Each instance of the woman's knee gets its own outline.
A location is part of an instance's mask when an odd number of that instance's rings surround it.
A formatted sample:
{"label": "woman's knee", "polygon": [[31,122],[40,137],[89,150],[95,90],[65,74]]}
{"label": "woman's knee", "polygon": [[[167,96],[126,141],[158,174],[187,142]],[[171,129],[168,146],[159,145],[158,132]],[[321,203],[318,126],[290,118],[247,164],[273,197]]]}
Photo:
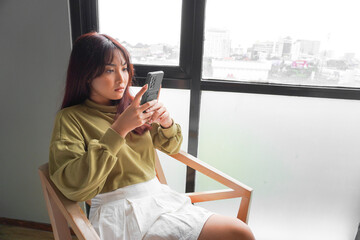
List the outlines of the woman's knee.
{"label": "woman's knee", "polygon": [[226,216],[218,215],[214,215],[206,222],[201,234],[199,238],[200,240],[204,239],[208,240],[209,239],[224,239],[231,240],[229,239],[242,240],[253,240],[255,239],[253,234],[249,227],[243,222],[236,218]]}
{"label": "woman's knee", "polygon": [[229,225],[229,231],[233,237],[232,239],[251,240],[255,240],[255,238],[251,230],[248,225],[237,219],[235,219],[233,224]]}

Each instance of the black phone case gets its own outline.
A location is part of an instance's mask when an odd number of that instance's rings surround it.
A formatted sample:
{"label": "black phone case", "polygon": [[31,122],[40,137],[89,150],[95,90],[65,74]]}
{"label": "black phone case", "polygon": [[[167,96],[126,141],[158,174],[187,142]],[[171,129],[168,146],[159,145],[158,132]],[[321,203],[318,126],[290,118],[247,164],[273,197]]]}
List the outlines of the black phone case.
{"label": "black phone case", "polygon": [[154,72],[149,72],[147,75],[146,81],[145,84],[148,84],[148,88],[146,92],[143,95],[141,101],[141,105],[147,102],[157,99],[159,92],[164,73],[163,71],[158,71]]}

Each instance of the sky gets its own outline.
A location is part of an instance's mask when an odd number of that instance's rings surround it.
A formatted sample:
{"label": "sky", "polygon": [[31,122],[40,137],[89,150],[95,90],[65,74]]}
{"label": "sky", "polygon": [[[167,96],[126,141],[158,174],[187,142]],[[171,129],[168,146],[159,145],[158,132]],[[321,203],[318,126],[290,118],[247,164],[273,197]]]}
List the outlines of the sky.
{"label": "sky", "polygon": [[[228,30],[230,34],[233,47],[240,45],[245,48],[250,47],[255,41],[276,41],[280,38],[289,36],[294,40],[300,39],[309,40],[317,40],[321,42],[321,51],[325,48],[332,50],[341,55],[346,52],[355,52],[358,57],[360,56],[360,33],[356,25],[360,22],[360,16],[357,5],[357,0],[300,0],[296,1],[280,0],[208,0],[206,6],[206,13],[205,28],[218,28]],[[168,43],[174,45],[178,44],[180,39],[181,9],[181,0],[133,0],[129,1],[119,0],[99,0],[100,32],[106,33],[119,39],[135,44],[139,42],[144,43]]]}
{"label": "sky", "polygon": [[146,43],[150,44],[159,43],[168,43],[174,45],[178,44],[180,40],[181,12],[181,0],[134,0],[99,0],[99,18],[100,32],[107,33],[112,36],[117,38],[121,41],[126,41],[133,44],[140,43]]}

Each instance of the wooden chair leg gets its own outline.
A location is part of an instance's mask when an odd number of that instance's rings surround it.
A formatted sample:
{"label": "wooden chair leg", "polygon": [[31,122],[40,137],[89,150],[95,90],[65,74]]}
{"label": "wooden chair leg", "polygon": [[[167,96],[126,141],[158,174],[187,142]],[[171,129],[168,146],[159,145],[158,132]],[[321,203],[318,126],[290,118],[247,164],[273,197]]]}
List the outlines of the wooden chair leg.
{"label": "wooden chair leg", "polygon": [[249,198],[242,197],[239,210],[238,213],[237,218],[246,223],[248,223],[248,213],[250,208],[249,207],[250,202]]}
{"label": "wooden chair leg", "polygon": [[44,194],[47,207],[52,227],[55,240],[70,240],[72,239],[70,229],[65,218],[58,207],[50,196],[46,188],[46,187],[43,186]]}

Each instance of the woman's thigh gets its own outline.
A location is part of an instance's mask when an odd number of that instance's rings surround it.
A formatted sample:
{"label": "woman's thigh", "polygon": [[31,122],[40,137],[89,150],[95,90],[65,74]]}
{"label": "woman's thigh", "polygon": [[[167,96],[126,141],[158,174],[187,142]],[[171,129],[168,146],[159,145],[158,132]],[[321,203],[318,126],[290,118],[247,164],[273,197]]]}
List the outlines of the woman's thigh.
{"label": "woman's thigh", "polygon": [[214,215],[210,216],[206,223],[205,223],[198,239],[201,240],[223,239],[232,240],[230,239],[243,240],[255,240],[254,236],[249,227],[245,223],[238,219],[233,217],[226,216],[214,214]]}

